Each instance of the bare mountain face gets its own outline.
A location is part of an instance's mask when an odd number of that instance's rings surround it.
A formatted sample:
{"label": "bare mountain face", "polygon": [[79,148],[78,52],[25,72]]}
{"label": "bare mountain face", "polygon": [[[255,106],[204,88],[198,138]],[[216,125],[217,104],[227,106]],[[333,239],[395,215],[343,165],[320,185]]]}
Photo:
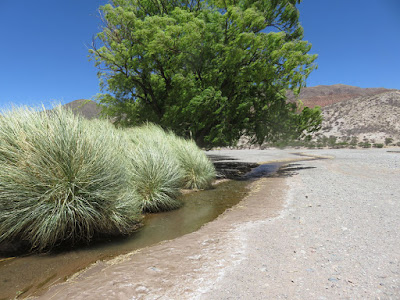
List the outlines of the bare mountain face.
{"label": "bare mountain face", "polygon": [[99,116],[101,111],[101,107],[96,103],[94,101],[81,99],[80,100],[76,100],[63,105],[67,108],[71,109],[74,113],[79,114],[88,119],[92,119],[100,117]]}
{"label": "bare mountain face", "polygon": [[[300,93],[299,98],[303,102],[305,106],[312,107],[318,106],[322,107],[346,100],[362,96],[370,96],[380,94],[384,92],[393,91],[393,90],[382,88],[361,88],[342,84],[328,85],[321,85],[313,87],[307,87],[302,89]],[[288,99],[295,102],[296,98],[292,93],[288,93]]]}
{"label": "bare mountain face", "polygon": [[383,143],[386,138],[393,138],[394,143],[400,141],[400,91],[395,90],[371,96],[363,96],[335,103],[322,108],[324,119],[321,130],[318,134],[319,136],[323,135],[327,137],[331,136],[335,136],[339,138],[343,141],[347,138],[352,137],[357,137],[359,141],[368,140],[373,143]]}

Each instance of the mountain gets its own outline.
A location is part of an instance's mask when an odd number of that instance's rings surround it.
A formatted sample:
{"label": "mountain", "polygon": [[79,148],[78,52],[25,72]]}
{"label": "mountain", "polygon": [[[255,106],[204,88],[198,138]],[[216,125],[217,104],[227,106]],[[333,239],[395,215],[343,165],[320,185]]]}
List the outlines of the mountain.
{"label": "mountain", "polygon": [[68,103],[64,105],[65,107],[70,109],[75,113],[80,114],[84,117],[88,119],[98,118],[101,112],[101,108],[98,104],[93,101],[89,100],[81,99],[80,100],[76,100]]}
{"label": "mountain", "polygon": [[323,135],[327,137],[331,136],[335,136],[343,140],[350,137],[357,137],[360,142],[366,139],[373,143],[383,143],[386,138],[393,138],[394,142],[400,142],[400,91],[395,90],[381,93],[376,95],[368,96],[363,96],[335,103],[322,108],[324,119],[321,130],[318,135]]}
{"label": "mountain", "polygon": [[[313,87],[307,87],[302,89],[298,98],[303,102],[305,106],[311,107],[318,106],[322,107],[346,100],[362,96],[371,96],[394,90],[382,88],[362,88],[341,84],[337,84],[333,85],[321,85]],[[295,102],[296,98],[292,93],[288,93],[288,99]]]}

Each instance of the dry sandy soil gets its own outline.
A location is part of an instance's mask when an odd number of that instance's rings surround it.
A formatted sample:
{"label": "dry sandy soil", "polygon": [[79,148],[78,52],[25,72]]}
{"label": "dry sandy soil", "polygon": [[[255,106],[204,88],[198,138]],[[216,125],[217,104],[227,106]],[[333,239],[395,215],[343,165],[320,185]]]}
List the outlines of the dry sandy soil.
{"label": "dry sandy soil", "polygon": [[[389,152],[385,149],[351,150],[307,150],[307,154],[328,156],[332,159],[294,162],[277,176],[261,179],[253,183],[250,195],[236,206],[196,232],[120,257],[108,262],[100,262],[62,284],[52,288],[40,299],[400,299],[400,183],[400,151],[395,149]],[[233,150],[227,151],[213,151],[212,155],[224,155],[251,162],[261,162],[300,158],[287,151],[269,150]]]}

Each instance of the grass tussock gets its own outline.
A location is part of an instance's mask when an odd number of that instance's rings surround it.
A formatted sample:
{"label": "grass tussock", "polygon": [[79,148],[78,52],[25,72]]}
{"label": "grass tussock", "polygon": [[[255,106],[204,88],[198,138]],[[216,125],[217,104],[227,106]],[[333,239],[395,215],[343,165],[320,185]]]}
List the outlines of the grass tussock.
{"label": "grass tussock", "polygon": [[205,189],[210,188],[212,182],[216,176],[216,172],[214,166],[202,150],[198,148],[194,142],[189,140],[185,140],[181,138],[176,137],[171,140],[171,145],[179,161],[181,169],[182,169],[184,174],[183,183],[183,188],[188,189]]}
{"label": "grass tussock", "polygon": [[206,189],[210,187],[212,182],[216,176],[216,172],[214,166],[201,149],[191,140],[186,140],[177,136],[173,133],[164,131],[161,127],[153,124],[148,124],[141,127],[132,129],[131,136],[134,143],[138,145],[143,145],[150,148],[161,149],[171,161],[171,163],[179,166],[182,174],[181,185],[180,187],[186,189]]}
{"label": "grass tussock", "polygon": [[137,222],[139,215],[135,193],[127,188],[128,177],[121,151],[124,142],[114,128],[108,123],[91,123],[76,116],[70,112],[59,107],[45,113],[26,108],[5,112],[0,121],[0,242],[7,240],[25,240],[35,249],[42,251],[63,242],[73,243],[90,240],[94,235],[103,234],[126,233]]}
{"label": "grass tussock", "polygon": [[139,201],[144,212],[154,212],[165,211],[178,208],[183,204],[179,198],[181,185],[182,187],[183,174],[177,159],[168,143],[168,137],[162,129],[157,126],[149,124],[144,126],[131,129],[127,131],[127,136],[133,146],[129,150],[128,155],[130,162],[130,170],[132,185],[139,196]]}
{"label": "grass tussock", "polygon": [[4,113],[0,120],[0,242],[25,241],[38,251],[49,250],[55,246],[64,243],[88,242],[95,236],[105,234],[122,234],[130,232],[140,219],[141,212],[157,212],[179,208],[183,204],[179,197],[181,188],[200,189],[208,188],[215,177],[215,169],[204,153],[192,142],[179,138],[155,125],[149,124],[144,126],[125,130],[117,129],[107,121],[95,120],[86,120],[59,106],[50,111],[40,112],[27,108],[15,109]]}

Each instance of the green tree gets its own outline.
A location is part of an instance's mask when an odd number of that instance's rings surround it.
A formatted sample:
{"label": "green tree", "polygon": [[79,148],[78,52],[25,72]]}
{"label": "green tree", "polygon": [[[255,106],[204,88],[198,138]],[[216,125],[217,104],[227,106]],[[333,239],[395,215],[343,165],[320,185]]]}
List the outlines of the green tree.
{"label": "green tree", "polygon": [[284,138],[295,138],[319,129],[321,118],[319,108],[312,109],[308,108],[298,109],[297,104],[286,102],[286,91],[290,89],[297,93],[305,84],[305,79],[315,67],[314,62],[317,56],[308,54],[311,46],[307,41],[303,41],[303,30],[299,22],[299,13],[296,6],[302,0],[273,0],[269,1],[239,0],[114,0],[100,8],[104,26],[90,52],[99,70],[100,84],[104,93],[98,96],[99,102],[104,105],[104,113],[115,118],[116,123],[124,125],[135,125],[150,121],[173,130],[181,136],[192,136],[199,145],[223,145],[234,144],[242,134],[252,137],[252,142],[257,143]]}

